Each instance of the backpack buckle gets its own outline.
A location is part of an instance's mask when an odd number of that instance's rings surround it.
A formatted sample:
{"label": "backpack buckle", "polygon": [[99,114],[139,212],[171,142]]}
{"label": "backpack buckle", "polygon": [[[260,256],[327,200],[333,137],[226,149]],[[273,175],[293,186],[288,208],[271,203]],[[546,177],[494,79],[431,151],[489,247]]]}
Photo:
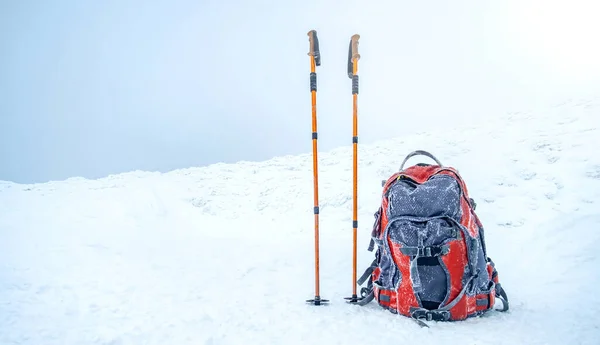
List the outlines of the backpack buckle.
{"label": "backpack buckle", "polygon": [[450,312],[445,310],[429,310],[422,308],[411,308],[411,317],[418,320],[423,319],[427,321],[446,321],[450,320]]}

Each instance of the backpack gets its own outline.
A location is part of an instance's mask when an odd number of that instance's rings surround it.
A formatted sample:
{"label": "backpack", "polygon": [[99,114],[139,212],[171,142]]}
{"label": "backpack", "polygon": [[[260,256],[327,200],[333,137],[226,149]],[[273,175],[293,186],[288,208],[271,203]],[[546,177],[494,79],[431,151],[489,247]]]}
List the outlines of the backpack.
{"label": "backpack", "polygon": [[[360,289],[361,299],[357,304],[365,305],[374,300],[382,307],[394,313],[410,317],[422,326],[427,327],[421,320],[456,321],[479,315],[493,309],[497,298],[502,304],[501,311],[508,310],[508,298],[498,279],[498,273],[493,262],[487,255],[483,226],[475,212],[476,204],[469,196],[466,184],[455,168],[443,166],[438,159],[428,152],[419,150],[409,154],[401,164],[400,170],[381,183],[383,187],[381,204],[375,215],[375,221],[368,250],[372,251],[377,244],[374,261],[357,282],[360,287],[367,281],[367,286]],[[438,164],[434,165],[420,163],[403,170],[406,160],[417,155],[424,155],[434,160]]]}

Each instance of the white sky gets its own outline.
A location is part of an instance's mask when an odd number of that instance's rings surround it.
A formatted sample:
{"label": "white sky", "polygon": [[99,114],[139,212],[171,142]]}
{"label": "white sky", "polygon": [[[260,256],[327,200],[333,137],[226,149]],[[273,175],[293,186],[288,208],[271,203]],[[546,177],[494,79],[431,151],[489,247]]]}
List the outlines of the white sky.
{"label": "white sky", "polygon": [[228,0],[120,1],[83,2],[78,0],[44,2],[24,0],[0,3],[0,180],[40,182],[77,176],[92,178],[133,170],[168,170],[221,162],[267,159],[277,155],[308,153],[311,149],[308,30],[318,30],[323,64],[318,69],[319,148],[323,150],[351,144],[352,126],[351,80],[345,75],[348,44],[351,34],[360,33],[360,61],[359,128],[360,144],[408,134],[435,126],[451,126],[473,119],[557,103],[566,98],[600,91],[599,3],[591,0],[551,1],[456,1],[232,1]]}

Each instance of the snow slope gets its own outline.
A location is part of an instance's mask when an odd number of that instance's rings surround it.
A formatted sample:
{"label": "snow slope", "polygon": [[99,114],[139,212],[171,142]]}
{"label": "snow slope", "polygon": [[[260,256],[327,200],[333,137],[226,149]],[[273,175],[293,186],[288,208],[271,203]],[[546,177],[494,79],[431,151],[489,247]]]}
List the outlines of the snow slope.
{"label": "snow slope", "polygon": [[351,146],[320,154],[321,240],[321,295],[333,301],[329,306],[314,307],[303,302],[314,296],[312,189],[312,163],[310,154],[277,158],[268,161],[220,164],[165,173],[133,172],[97,180],[73,179],[29,186],[0,181],[0,344],[46,345],[63,344],[377,344],[598,344],[600,333],[600,301],[597,288],[599,281],[600,211],[599,100],[594,98],[582,101],[569,101],[546,109],[508,114],[501,119],[482,119],[468,127],[430,131],[415,124],[415,135],[359,147],[359,275],[373,259],[367,248],[374,213],[378,205],[382,180],[395,171],[406,154],[417,148],[431,151],[445,164],[458,167],[478,205],[477,210],[485,226],[489,254],[495,262],[511,303],[511,311],[455,323],[437,323],[425,330],[412,321],[380,309],[374,302],[365,307],[346,305],[343,299],[351,293],[352,223]]}

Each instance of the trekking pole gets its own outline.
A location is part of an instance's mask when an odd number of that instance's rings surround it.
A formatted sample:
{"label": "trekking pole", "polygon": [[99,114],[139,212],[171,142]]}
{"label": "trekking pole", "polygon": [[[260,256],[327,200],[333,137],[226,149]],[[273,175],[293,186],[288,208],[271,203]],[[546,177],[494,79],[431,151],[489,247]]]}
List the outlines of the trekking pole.
{"label": "trekking pole", "polygon": [[328,300],[320,298],[319,260],[319,208],[318,185],[318,170],[317,147],[317,127],[316,104],[317,81],[316,66],[320,66],[321,62],[320,57],[319,43],[316,30],[312,30],[308,32],[310,47],[309,52],[311,68],[310,77],[310,89],[312,96],[312,137],[313,159],[314,194],[314,234],[315,256],[315,295],[314,299],[307,300],[306,302],[315,305],[327,304]]}
{"label": "trekking pole", "polygon": [[356,34],[351,37],[349,46],[348,59],[348,76],[352,81],[353,109],[353,134],[352,138],[353,148],[353,230],[353,267],[352,282],[353,280],[352,296],[345,298],[350,303],[355,303],[359,301],[357,294],[357,235],[358,221],[357,208],[358,204],[357,199],[357,175],[358,171],[357,167],[358,145],[358,132],[357,101],[359,80],[357,73],[360,56],[358,52],[358,42],[360,35]]}

